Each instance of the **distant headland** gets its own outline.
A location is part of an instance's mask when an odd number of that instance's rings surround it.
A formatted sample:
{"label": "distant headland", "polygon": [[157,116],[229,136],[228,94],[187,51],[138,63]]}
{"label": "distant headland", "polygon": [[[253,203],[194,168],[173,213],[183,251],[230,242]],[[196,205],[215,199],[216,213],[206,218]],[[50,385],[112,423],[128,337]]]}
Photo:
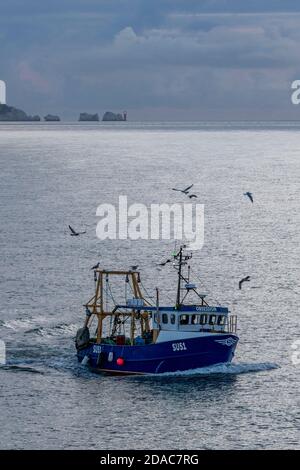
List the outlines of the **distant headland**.
{"label": "distant headland", "polygon": [[60,117],[56,115],[53,115],[49,114],[45,116],[44,119],[47,122],[56,122],[60,121]]}
{"label": "distant headland", "polygon": [[[41,121],[41,117],[37,115],[32,116],[27,114],[26,112],[22,110],[9,105],[0,103],[0,121],[21,122],[37,122]],[[127,112],[119,113],[114,113],[110,111],[106,111],[102,117],[102,121],[105,122],[127,121]],[[85,112],[81,113],[78,120],[81,122],[100,122],[99,113],[91,114]],[[58,122],[62,119],[57,115],[48,114],[44,116],[44,121],[49,122]]]}
{"label": "distant headland", "polygon": [[108,111],[103,115],[102,121],[127,121],[127,113],[125,110],[122,115],[121,113],[116,114],[112,112]]}
{"label": "distant headland", "polygon": [[[119,113],[114,113],[110,111],[106,111],[102,117],[102,121],[126,121],[127,119],[127,112],[124,111],[123,114]],[[99,121],[99,117],[98,113],[94,114],[84,113],[80,113],[79,120],[80,121]]]}
{"label": "distant headland", "polygon": [[36,115],[32,116],[28,115],[22,110],[16,108],[5,104],[0,104],[0,121],[24,121],[29,122],[34,121],[39,121],[41,120],[40,116]]}
{"label": "distant headland", "polygon": [[[26,112],[22,110],[6,104],[6,83],[2,80],[0,80],[0,121],[23,122],[21,121],[30,122],[36,122],[41,121],[40,116],[36,115],[32,116],[27,114]],[[106,111],[102,117],[102,121],[127,121],[127,112],[123,110],[123,113],[115,113],[110,111]],[[80,113],[79,120],[81,122],[99,122],[99,113],[91,114],[84,112]],[[57,115],[48,114],[44,117],[44,121],[49,122],[58,122],[62,119]]]}
{"label": "distant headland", "polygon": [[99,117],[98,113],[94,114],[84,113],[80,113],[79,120],[80,121],[99,121]]}

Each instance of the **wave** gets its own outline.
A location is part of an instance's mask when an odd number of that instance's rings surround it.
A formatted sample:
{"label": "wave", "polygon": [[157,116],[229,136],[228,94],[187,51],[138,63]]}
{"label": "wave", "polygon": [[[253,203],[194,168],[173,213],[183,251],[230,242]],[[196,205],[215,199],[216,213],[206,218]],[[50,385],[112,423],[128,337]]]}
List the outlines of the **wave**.
{"label": "wave", "polygon": [[22,372],[38,374],[44,375],[44,372],[34,368],[26,366],[10,365],[4,365],[0,366],[0,371],[3,370],[15,372]]}

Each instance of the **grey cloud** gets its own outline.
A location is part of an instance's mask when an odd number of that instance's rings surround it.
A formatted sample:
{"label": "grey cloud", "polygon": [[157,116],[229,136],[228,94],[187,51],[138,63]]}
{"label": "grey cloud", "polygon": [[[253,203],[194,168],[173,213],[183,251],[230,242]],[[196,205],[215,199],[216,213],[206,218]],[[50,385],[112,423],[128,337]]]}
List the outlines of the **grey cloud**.
{"label": "grey cloud", "polygon": [[151,0],[66,0],[46,2],[12,0],[0,5],[0,77],[8,81],[8,95],[13,97],[14,103],[36,112],[64,110],[69,117],[80,111],[96,111],[107,108],[118,109],[129,108],[134,116],[142,117],[145,112],[155,117],[161,109],[172,118],[178,109],[189,115],[190,110],[202,117],[215,112],[215,118],[242,116],[246,107],[258,116],[295,115],[295,109],[290,109],[289,90],[290,80],[297,78],[300,35],[300,6],[297,1],[259,1],[245,2],[230,0],[209,1]]}

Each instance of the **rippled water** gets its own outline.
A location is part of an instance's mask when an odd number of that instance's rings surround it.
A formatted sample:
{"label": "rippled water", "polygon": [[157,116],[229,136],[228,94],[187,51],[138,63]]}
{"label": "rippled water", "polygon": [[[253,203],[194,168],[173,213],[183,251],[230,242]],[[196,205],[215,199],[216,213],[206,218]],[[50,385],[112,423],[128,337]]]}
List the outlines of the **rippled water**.
{"label": "rippled water", "polygon": [[[299,338],[299,228],[300,126],[294,123],[121,123],[116,125],[42,124],[1,124],[0,129],[0,228],[1,256],[0,289],[1,296],[0,337],[7,345],[7,365],[0,368],[0,448],[174,449],[179,448],[299,448],[299,365],[292,365],[292,343]],[[76,362],[73,338],[83,319],[83,304],[92,293],[93,285],[90,268],[99,259],[104,267],[127,267],[136,263],[140,265],[143,281],[151,293],[158,284],[168,297],[174,298],[174,273],[171,266],[158,270],[155,264],[171,254],[174,245],[167,241],[99,241],[96,237],[96,208],[101,202],[117,203],[119,194],[127,195],[129,202],[156,203],[185,201],[185,197],[170,190],[173,185],[183,186],[193,182],[200,202],[205,204],[205,247],[194,255],[194,270],[204,283],[212,298],[229,307],[239,318],[239,344],[234,363],[188,373],[157,377],[102,377],[91,373]],[[69,237],[68,223],[88,232],[83,237]],[[239,292],[237,285],[238,279],[249,274],[252,280]],[[255,200],[253,206],[242,194],[248,190],[253,192]]]}

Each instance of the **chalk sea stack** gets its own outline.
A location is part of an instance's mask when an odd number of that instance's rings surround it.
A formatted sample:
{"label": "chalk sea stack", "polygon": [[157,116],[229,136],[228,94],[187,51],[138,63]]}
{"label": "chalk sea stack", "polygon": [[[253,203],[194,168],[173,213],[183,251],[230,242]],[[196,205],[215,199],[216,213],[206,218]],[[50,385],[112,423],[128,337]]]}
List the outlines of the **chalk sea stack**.
{"label": "chalk sea stack", "polygon": [[108,111],[103,115],[102,121],[126,121],[127,119],[127,115],[125,111],[123,114],[119,113],[115,113]]}
{"label": "chalk sea stack", "polygon": [[47,122],[56,122],[60,121],[60,117],[56,115],[53,115],[49,114],[45,116],[44,119]]}
{"label": "chalk sea stack", "polygon": [[99,115],[96,113],[97,114],[80,113],[79,121],[99,121]]}
{"label": "chalk sea stack", "polygon": [[9,121],[13,122],[18,121],[24,121],[28,122],[35,121],[39,121],[41,120],[40,116],[36,115],[32,116],[26,114],[24,111],[5,104],[0,104],[0,121]]}

